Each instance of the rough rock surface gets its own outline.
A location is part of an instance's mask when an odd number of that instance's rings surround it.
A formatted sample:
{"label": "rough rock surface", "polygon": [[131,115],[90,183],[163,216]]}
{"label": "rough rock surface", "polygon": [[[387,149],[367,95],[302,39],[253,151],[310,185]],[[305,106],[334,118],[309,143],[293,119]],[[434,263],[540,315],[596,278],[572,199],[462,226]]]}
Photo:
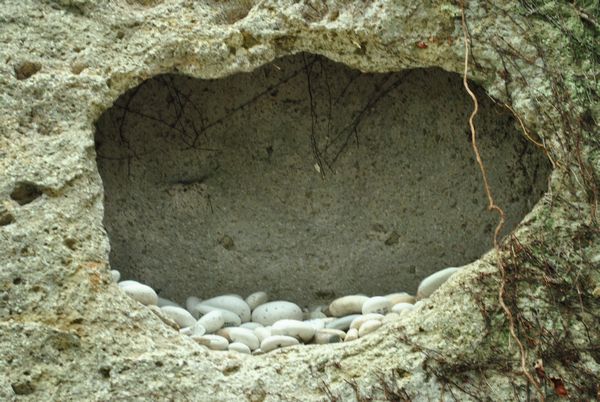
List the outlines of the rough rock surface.
{"label": "rough rock surface", "polygon": [[103,228],[103,190],[95,159],[94,122],[124,91],[157,74],[179,72],[202,78],[217,78],[241,71],[250,71],[278,57],[303,51],[322,55],[362,71],[380,72],[435,66],[462,74],[464,53],[459,6],[446,2],[349,1],[345,2],[279,1],[45,1],[11,2],[0,7],[0,87],[0,318],[0,399],[61,400],[389,400],[524,400],[530,395],[566,394],[575,399],[596,398],[599,381],[600,237],[596,215],[600,166],[597,51],[587,34],[597,28],[590,12],[550,2],[536,14],[515,1],[467,2],[466,11],[471,52],[469,76],[499,102],[509,105],[527,129],[527,135],[545,149],[554,167],[547,193],[504,243],[456,275],[417,310],[364,339],[349,344],[291,348],[255,357],[209,352],[166,325],[147,308],[128,298],[109,280],[109,240]]}

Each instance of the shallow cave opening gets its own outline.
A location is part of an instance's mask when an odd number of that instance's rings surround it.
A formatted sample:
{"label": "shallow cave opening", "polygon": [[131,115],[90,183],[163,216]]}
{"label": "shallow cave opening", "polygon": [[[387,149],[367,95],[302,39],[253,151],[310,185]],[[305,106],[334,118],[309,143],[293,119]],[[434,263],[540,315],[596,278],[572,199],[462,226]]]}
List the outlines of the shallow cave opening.
{"label": "shallow cave opening", "polygon": [[[207,298],[232,292],[244,296],[261,289],[273,299],[289,300],[304,306],[326,303],[340,296],[361,293],[372,296],[404,291],[413,294],[421,279],[440,269],[468,264],[490,249],[497,215],[489,213],[480,175],[471,146],[468,117],[473,107],[459,75],[436,68],[416,69],[387,73],[363,73],[320,56],[301,54],[283,58],[250,72],[207,81],[173,73],[157,76],[124,93],[96,122],[97,164],[104,184],[105,206],[104,223],[111,243],[110,264],[126,279],[136,279],[153,287],[161,296],[183,304],[188,296]],[[503,235],[514,229],[545,191],[550,167],[542,152],[524,138],[511,114],[493,101],[474,84],[481,108],[476,118],[478,144],[498,203],[508,215]]]}

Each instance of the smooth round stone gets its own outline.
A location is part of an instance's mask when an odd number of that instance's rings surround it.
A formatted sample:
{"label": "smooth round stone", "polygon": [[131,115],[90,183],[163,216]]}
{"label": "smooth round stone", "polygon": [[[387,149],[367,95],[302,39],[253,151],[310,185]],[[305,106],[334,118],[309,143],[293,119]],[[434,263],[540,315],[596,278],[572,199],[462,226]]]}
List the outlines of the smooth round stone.
{"label": "smooth round stone", "polygon": [[261,343],[265,338],[266,338],[272,335],[271,330],[271,326],[268,326],[264,327],[260,327],[253,330],[255,334]]}
{"label": "smooth round stone", "polygon": [[224,326],[225,320],[222,311],[218,310],[214,310],[209,312],[198,319],[198,323],[204,327],[207,333],[213,333],[215,332]]}
{"label": "smooth round stone", "polygon": [[328,305],[322,304],[315,306],[309,309],[312,312],[319,312],[323,313],[327,308],[328,310]]}
{"label": "smooth round stone", "polygon": [[353,315],[348,315],[344,317],[339,318],[326,324],[326,328],[338,329],[339,330],[345,331],[349,329],[352,322],[356,318],[362,316],[359,314],[351,314]]}
{"label": "smooth round stone", "polygon": [[186,328],[181,328],[179,331],[179,333],[183,335],[190,336],[193,334],[193,330],[192,327],[184,327]]}
{"label": "smooth round stone", "polygon": [[354,328],[350,328],[346,334],[346,336],[344,340],[344,342],[347,342],[352,341],[358,339],[359,336],[358,329]]}
{"label": "smooth round stone", "polygon": [[252,354],[253,356],[257,355],[261,355],[265,353],[266,352],[263,352],[260,348],[258,349],[257,349],[253,351],[252,350]]}
{"label": "smooth round stone", "polygon": [[233,342],[228,345],[228,350],[233,351],[240,353],[247,354],[251,354],[251,351],[249,347],[243,343],[237,342]]}
{"label": "smooth round stone", "polygon": [[268,297],[267,293],[263,291],[261,291],[253,293],[246,298],[245,301],[247,303],[251,310],[253,310],[260,305],[264,304],[264,303],[268,302]]}
{"label": "smooth round stone", "polygon": [[358,334],[360,338],[368,334],[373,332],[382,326],[382,322],[378,320],[368,320],[362,324],[358,330]]}
{"label": "smooth round stone", "polygon": [[110,270],[110,273],[111,281],[115,283],[118,283],[120,279],[121,275],[119,271],[117,270]]}
{"label": "smooth round stone", "polygon": [[215,334],[226,338],[230,343],[232,340],[230,336],[230,332],[231,328],[236,328],[234,327],[226,327],[218,330]]}
{"label": "smooth round stone", "polygon": [[385,296],[390,302],[392,306],[399,303],[409,303],[414,304],[416,300],[415,297],[405,292],[401,292],[399,293],[393,293]]}
{"label": "smooth round stone", "polygon": [[224,296],[233,297],[240,299],[240,300],[244,300],[244,299],[241,295],[237,294],[230,293],[222,295],[220,296]]}
{"label": "smooth round stone", "polygon": [[439,271],[423,279],[419,285],[417,292],[417,299],[427,298],[445,282],[456,272],[462,268],[450,267]]}
{"label": "smooth round stone", "polygon": [[321,311],[311,311],[306,314],[305,319],[310,320],[316,319],[327,318],[327,315],[325,314]]}
{"label": "smooth round stone", "polygon": [[241,328],[245,328],[248,329],[253,330],[260,327],[263,327],[263,325],[259,323],[253,322],[245,322],[240,325]]}
{"label": "smooth round stone", "polygon": [[343,340],[344,340],[346,336],[346,332],[341,330],[329,328],[323,328],[325,329],[318,330],[318,332],[323,333],[327,333],[335,335],[337,335]]}
{"label": "smooth round stone", "polygon": [[224,321],[223,327],[239,326],[241,323],[241,319],[238,315],[233,312],[216,307],[214,307],[200,303],[196,307],[196,308],[200,314],[205,315],[213,311],[218,311],[222,314]]}
{"label": "smooth round stone", "polygon": [[156,305],[158,301],[158,297],[155,291],[149,286],[140,283],[136,281],[129,280],[123,281],[118,284],[121,289],[130,297],[139,302],[145,305]]}
{"label": "smooth round stone", "polygon": [[309,323],[297,320],[284,319],[276,322],[272,325],[271,331],[272,335],[282,335],[293,336],[306,343],[315,335],[316,330],[314,326]]}
{"label": "smooth round stone", "polygon": [[172,306],[179,307],[181,308],[182,307],[178,304],[177,303],[165,298],[163,298],[159,296],[157,300],[157,303],[158,307]]}
{"label": "smooth round stone", "polygon": [[369,320],[377,320],[381,321],[384,317],[384,315],[377,313],[369,313],[371,314],[367,314],[360,316],[359,316],[352,321],[350,325],[350,328],[354,328],[358,329],[365,322]]}
{"label": "smooth round stone", "polygon": [[314,327],[315,330],[317,330],[325,328],[326,322],[325,320],[321,319],[313,319],[309,320],[303,321],[308,324],[309,324]]}
{"label": "smooth round stone", "polygon": [[186,308],[194,317],[198,317],[199,316],[199,312],[195,310],[195,306],[199,304],[202,300],[200,298],[193,296],[191,296],[186,299]]}
{"label": "smooth round stone", "polygon": [[313,341],[314,344],[323,344],[338,343],[342,341],[342,338],[337,334],[326,332],[320,330],[315,333]]}
{"label": "smooth round stone", "polygon": [[165,306],[160,309],[181,327],[193,327],[196,323],[196,319],[186,310],[180,307],[174,306]]}
{"label": "smooth round stone", "polygon": [[193,336],[192,334],[192,339],[199,344],[206,346],[210,349],[215,350],[227,350],[229,343],[227,339],[221,336],[217,335],[211,335]]}
{"label": "smooth round stone", "polygon": [[140,284],[140,282],[133,280],[125,280],[118,282],[118,284],[117,285],[122,288],[128,286],[138,284]]}
{"label": "smooth round stone", "polygon": [[271,325],[277,321],[284,319],[302,320],[302,311],[299,306],[293,303],[285,301],[271,301],[273,302],[268,302],[257,307],[252,313],[252,321],[257,322],[263,325]]}
{"label": "smooth round stone", "polygon": [[178,330],[182,327],[169,316],[159,307],[155,305],[147,305],[147,309],[148,307],[162,322],[171,327],[174,329]]}
{"label": "smooth round stone", "polygon": [[409,303],[398,303],[393,306],[392,307],[391,311],[395,313],[400,314],[413,310],[415,307],[413,304]]}
{"label": "smooth round stone", "polygon": [[335,300],[330,304],[328,309],[331,315],[335,317],[339,317],[346,316],[351,314],[362,313],[362,307],[365,302],[369,299],[367,296],[359,295],[350,295],[339,298]]}
{"label": "smooth round stone", "polygon": [[251,316],[251,312],[250,308],[246,302],[237,295],[225,295],[223,296],[218,296],[201,302],[200,305],[204,305],[219,308],[230,311],[236,314],[241,318],[241,322],[245,322],[250,321]]}
{"label": "smooth round stone", "polygon": [[260,350],[266,353],[276,349],[296,345],[300,344],[299,343],[298,339],[289,336],[281,335],[273,335],[266,338],[261,342],[260,346]]}
{"label": "smooth round stone", "polygon": [[229,332],[229,337],[232,342],[239,342],[244,344],[252,350],[259,349],[260,343],[257,337],[252,330],[244,328],[238,327],[231,327],[233,328],[228,328]]}
{"label": "smooth round stone", "polygon": [[196,323],[194,326],[191,327],[187,327],[191,329],[191,334],[189,335],[193,335],[200,336],[205,335],[207,331],[203,325],[197,322]]}
{"label": "smooth round stone", "polygon": [[391,307],[391,303],[386,297],[380,296],[370,297],[363,305],[362,308],[362,314],[364,315],[372,313],[376,313],[384,315],[389,311]]}

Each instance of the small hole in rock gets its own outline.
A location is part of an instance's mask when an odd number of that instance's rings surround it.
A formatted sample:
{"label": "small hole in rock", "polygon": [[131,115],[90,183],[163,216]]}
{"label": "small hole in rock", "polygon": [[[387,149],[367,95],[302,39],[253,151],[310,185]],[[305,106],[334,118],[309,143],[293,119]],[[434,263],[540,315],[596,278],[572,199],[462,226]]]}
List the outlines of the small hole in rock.
{"label": "small hole in rock", "polygon": [[29,78],[41,70],[42,66],[39,62],[24,61],[14,67],[15,75],[18,80],[24,80]]}
{"label": "small hole in rock", "polygon": [[34,386],[33,385],[30,381],[22,381],[24,382],[19,382],[11,384],[11,386],[13,390],[16,395],[27,395],[32,394],[35,390]]}
{"label": "small hole in rock", "polygon": [[22,283],[22,279],[19,277],[15,277],[17,278],[14,278],[12,282],[14,285],[18,285]]}
{"label": "small hole in rock", "polygon": [[64,241],[64,243],[69,249],[74,250],[76,249],[77,240],[70,238],[66,238]]}
{"label": "small hole in rock", "polygon": [[7,212],[0,214],[0,226],[5,226],[11,224],[15,222],[15,219],[13,215]]}
{"label": "small hole in rock", "polygon": [[[444,281],[456,268],[476,260],[492,247],[490,227],[495,227],[497,216],[489,213],[479,171],[466,133],[472,106],[459,75],[432,68],[373,74],[360,72],[318,56],[298,54],[261,67],[252,72],[214,80],[203,80],[172,74],[154,77],[121,96],[96,122],[97,163],[105,189],[105,226],[111,242],[110,263],[126,279],[137,280],[161,291],[142,303],[176,303],[185,306],[188,295],[205,299],[234,292],[243,296],[265,290],[272,300],[287,300],[323,315],[335,315],[327,306],[334,298],[350,295],[387,296],[398,291],[414,294],[423,278],[439,275]],[[478,143],[496,198],[509,217],[502,236],[512,231],[545,191],[550,166],[542,153],[524,139],[510,113],[495,106],[482,89],[472,83],[480,102]],[[318,340],[326,344],[343,335],[331,330]],[[210,347],[229,347],[216,338],[201,341]],[[146,291],[121,282],[127,294]],[[365,322],[368,332],[379,328],[381,322]],[[194,313],[208,315],[209,309]]]}
{"label": "small hole in rock", "polygon": [[99,368],[99,372],[102,376],[102,377],[106,378],[110,378],[111,367],[105,366]]}
{"label": "small hole in rock", "polygon": [[42,195],[41,189],[36,185],[32,183],[26,182],[21,182],[16,184],[13,190],[9,196],[20,205],[25,205],[33,201]]}

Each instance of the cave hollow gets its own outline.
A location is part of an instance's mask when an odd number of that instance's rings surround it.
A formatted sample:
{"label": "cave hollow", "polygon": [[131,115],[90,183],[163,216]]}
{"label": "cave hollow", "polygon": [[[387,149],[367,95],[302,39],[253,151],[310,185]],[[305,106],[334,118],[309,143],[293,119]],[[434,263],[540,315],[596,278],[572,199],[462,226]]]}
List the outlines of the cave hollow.
{"label": "cave hollow", "polygon": [[[192,294],[203,299],[230,292],[244,296],[262,289],[273,299],[289,300],[305,306],[328,302],[346,294],[363,293],[371,296],[403,291],[414,293],[421,279],[442,268],[469,264],[490,249],[497,216],[489,212],[480,172],[473,154],[468,118],[473,106],[459,75],[436,68],[415,69],[386,73],[364,73],[316,55],[300,54],[276,60],[253,71],[218,79],[201,79],[175,74],[158,75],[125,92],[96,122],[96,159],[104,186],[105,226],[111,244],[110,263],[126,279],[134,279],[152,286],[161,296],[182,303]],[[472,83],[481,105],[475,120],[479,147],[496,201],[508,215],[503,235],[514,229],[545,191],[550,167],[543,153],[524,138],[512,115]]]}

